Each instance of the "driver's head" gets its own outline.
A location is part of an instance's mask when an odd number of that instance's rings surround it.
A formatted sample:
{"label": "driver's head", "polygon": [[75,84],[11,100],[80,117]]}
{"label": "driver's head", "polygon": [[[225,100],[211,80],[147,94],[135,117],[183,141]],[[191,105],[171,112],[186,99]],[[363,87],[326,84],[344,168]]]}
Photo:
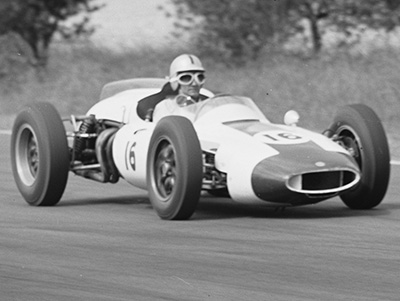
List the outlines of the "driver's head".
{"label": "driver's head", "polygon": [[169,79],[171,86],[174,90],[179,89],[179,93],[189,96],[196,100],[198,100],[200,94],[200,90],[205,82],[205,71],[200,60],[197,56],[189,54],[182,54],[173,60],[170,66],[170,72]]}

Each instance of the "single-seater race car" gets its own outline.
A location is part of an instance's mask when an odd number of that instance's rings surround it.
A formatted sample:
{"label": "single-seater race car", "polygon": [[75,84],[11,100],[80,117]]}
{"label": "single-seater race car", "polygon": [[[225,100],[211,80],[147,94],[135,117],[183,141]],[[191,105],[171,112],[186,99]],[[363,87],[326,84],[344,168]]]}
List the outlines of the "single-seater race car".
{"label": "single-seater race car", "polygon": [[[203,88],[200,93],[210,97],[204,101],[180,108],[180,113],[162,118],[156,121],[152,119],[152,111],[162,97],[165,80],[154,78],[140,78],[109,83],[103,87],[100,100],[84,115],[62,119],[54,106],[48,103],[33,103],[25,107],[16,118],[12,131],[11,144],[12,169],[18,189],[28,203],[35,206],[52,206],[59,202],[65,189],[69,172],[103,183],[116,183],[121,178],[133,185],[148,191],[150,202],[161,219],[189,219],[194,212],[203,191],[217,197],[229,197],[238,202],[250,204],[270,204],[281,207],[313,204],[338,195],[350,209],[370,209],[380,204],[387,190],[390,174],[390,155],[386,135],[380,120],[370,107],[362,104],[348,105],[338,110],[329,127],[320,134],[297,126],[298,114],[294,111],[288,111],[282,124],[271,123],[250,98],[226,94],[215,94]],[[65,122],[70,122],[71,131],[66,131]]]}

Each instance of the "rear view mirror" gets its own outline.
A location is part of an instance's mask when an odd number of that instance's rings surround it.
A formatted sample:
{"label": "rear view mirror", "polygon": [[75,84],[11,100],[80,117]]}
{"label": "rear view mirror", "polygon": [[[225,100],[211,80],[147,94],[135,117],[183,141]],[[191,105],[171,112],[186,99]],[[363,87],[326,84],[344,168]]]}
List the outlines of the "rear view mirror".
{"label": "rear view mirror", "polygon": [[296,110],[290,110],[289,111],[288,110],[284,116],[284,123],[287,125],[292,126],[296,126],[296,125],[298,122],[300,117]]}

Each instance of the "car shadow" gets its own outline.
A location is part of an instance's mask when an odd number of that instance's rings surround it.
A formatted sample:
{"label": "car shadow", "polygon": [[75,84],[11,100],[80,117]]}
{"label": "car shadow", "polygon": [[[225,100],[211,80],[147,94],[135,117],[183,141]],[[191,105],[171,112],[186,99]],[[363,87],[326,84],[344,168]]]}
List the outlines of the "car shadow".
{"label": "car shadow", "polygon": [[248,205],[236,203],[230,199],[216,198],[208,198],[206,197],[201,199],[195,212],[191,219],[200,220],[227,219],[232,218],[241,218],[245,217],[252,218],[281,219],[321,219],[345,217],[370,216],[384,216],[390,214],[391,210],[396,209],[400,209],[400,206],[392,205],[388,205],[382,204],[376,208],[368,210],[352,210],[348,208],[337,198],[319,203],[310,205],[291,207],[283,207],[255,205]]}
{"label": "car shadow", "polygon": [[56,205],[59,207],[88,206],[97,205],[111,204],[122,205],[135,205],[146,204],[150,206],[149,199],[145,196],[119,196],[115,197],[100,198],[98,197],[94,198],[72,199],[68,199],[62,200]]}
{"label": "car shadow", "polygon": [[[344,217],[371,216],[381,216],[388,215],[393,210],[400,210],[400,204],[382,204],[376,208],[368,210],[352,210],[348,208],[337,198],[312,205],[308,205],[295,207],[280,207],[256,205],[249,205],[237,203],[228,198],[220,198],[204,196],[200,199],[195,212],[190,220],[212,220],[241,218],[290,219],[320,219]],[[66,199],[56,205],[59,207],[89,206],[110,204],[119,205],[140,206],[140,210],[144,210],[148,211],[153,210],[147,195],[139,196],[122,196],[102,198]]]}

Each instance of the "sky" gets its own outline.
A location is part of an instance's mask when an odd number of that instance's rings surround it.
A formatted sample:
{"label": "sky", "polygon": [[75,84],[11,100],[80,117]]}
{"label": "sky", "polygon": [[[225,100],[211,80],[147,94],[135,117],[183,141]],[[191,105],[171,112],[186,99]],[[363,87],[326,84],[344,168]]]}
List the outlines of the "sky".
{"label": "sky", "polygon": [[161,5],[169,5],[169,0],[96,0],[95,3],[103,3],[107,5],[100,10],[92,14],[91,20],[91,24],[95,25],[96,31],[92,37],[93,41],[98,44],[112,48],[118,48],[122,46],[133,46],[150,45],[158,47],[166,44],[172,28],[172,21],[166,17],[164,12],[156,8]]}

